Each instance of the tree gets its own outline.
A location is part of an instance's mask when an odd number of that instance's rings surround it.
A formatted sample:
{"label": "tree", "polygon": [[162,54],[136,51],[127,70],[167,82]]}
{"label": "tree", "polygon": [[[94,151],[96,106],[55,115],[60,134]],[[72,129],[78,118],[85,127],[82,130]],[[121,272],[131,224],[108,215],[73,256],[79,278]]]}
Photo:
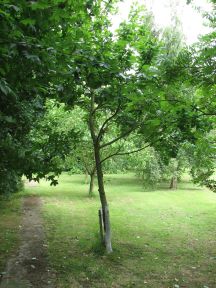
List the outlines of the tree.
{"label": "tree", "polygon": [[36,121],[34,129],[31,130],[29,135],[28,144],[33,152],[33,163],[26,163],[25,170],[25,175],[30,179],[37,181],[41,178],[45,178],[51,182],[51,184],[55,185],[59,182],[54,178],[65,170],[65,162],[67,155],[75,153],[77,145],[80,142],[75,140],[80,139],[80,132],[75,123],[78,120],[74,117],[72,117],[70,110],[67,110],[65,104],[64,104],[52,99],[47,99],[45,106],[46,109],[42,119]]}
{"label": "tree", "polygon": [[49,18],[45,18],[39,11],[33,11],[32,6],[25,1],[19,1],[18,5],[16,1],[1,1],[0,6],[0,17],[1,21],[0,30],[1,37],[0,42],[1,65],[0,72],[0,105],[1,109],[0,120],[1,137],[0,140],[1,158],[0,169],[0,193],[9,193],[17,190],[16,186],[20,183],[20,178],[23,172],[22,168],[26,150],[26,137],[32,126],[36,118],[42,115],[44,96],[47,90],[46,82],[48,78],[45,74],[49,57],[48,51],[41,49],[42,42],[40,39],[49,24]]}
{"label": "tree", "polygon": [[[82,35],[76,32],[80,30],[80,22],[85,19],[88,5],[85,1],[59,1],[53,0],[47,1],[3,0],[0,4],[0,36],[1,34],[0,45],[1,64],[0,73],[0,105],[1,109],[0,118],[0,127],[1,131],[0,146],[1,152],[0,175],[0,193],[9,193],[17,190],[22,176],[27,170],[27,176],[31,177],[30,171],[38,172],[38,175],[43,175],[48,172],[39,170],[43,167],[39,165],[34,157],[37,153],[30,149],[29,140],[29,132],[34,126],[36,119],[43,117],[45,99],[49,97],[53,98],[59,96],[64,88],[64,96],[68,95],[66,89],[68,81],[70,84],[70,88],[74,86],[74,77],[71,76],[71,67],[66,66],[67,60],[77,47]],[[73,40],[74,45],[67,45],[67,39]],[[75,98],[71,97],[69,103],[72,103]]]}
{"label": "tree", "polygon": [[132,161],[131,166],[136,173],[138,177],[142,180],[144,187],[148,189],[153,189],[157,187],[160,183],[165,181],[169,183],[169,189],[177,189],[177,181],[180,180],[182,174],[186,168],[189,168],[188,157],[186,156],[186,152],[181,145],[179,148],[177,156],[174,158],[164,159],[167,161],[164,161],[163,156],[152,147],[148,147],[148,148],[136,154],[136,157],[130,161]]}
{"label": "tree", "polygon": [[201,138],[201,137],[197,140],[195,146],[191,143],[185,143],[183,147],[189,164],[190,173],[194,182],[198,184],[206,186],[215,192],[215,187],[214,174],[216,165],[215,158],[215,131],[211,131],[211,133],[205,133],[205,137]]}
{"label": "tree", "polygon": [[[43,118],[37,121],[34,128],[30,133],[30,139],[29,144],[38,156],[33,157],[38,160],[41,169],[32,170],[34,166],[28,168],[26,174],[30,179],[33,173],[33,179],[39,181],[41,176],[53,181],[52,184],[57,183],[53,177],[58,175],[65,170],[69,170],[73,173],[86,173],[90,176],[89,191],[89,196],[93,197],[94,180],[96,172],[93,147],[92,146],[91,137],[86,119],[86,111],[79,107],[78,106],[68,109],[64,103],[60,103],[53,99],[48,99],[45,106],[46,110]],[[106,137],[107,142],[111,138],[115,136],[117,129],[116,125],[113,125]],[[98,122],[102,123],[106,119],[100,118]],[[112,153],[113,149],[109,149],[108,153]],[[103,153],[103,157],[107,157],[107,153]],[[112,168],[112,165],[109,165],[109,172]],[[36,170],[41,171],[39,174]],[[106,167],[104,171],[108,171]],[[42,175],[42,171],[45,173]]]}
{"label": "tree", "polygon": [[29,2],[22,0],[18,2],[2,0],[0,4],[0,32],[1,36],[0,43],[1,66],[0,71],[0,108],[1,106],[0,121],[1,136],[0,141],[1,156],[0,171],[0,193],[10,193],[18,189],[24,165],[30,155],[28,154],[29,148],[27,142],[29,132],[33,126],[36,119],[41,117],[43,113],[43,106],[45,97],[47,96],[52,66],[52,52],[48,49],[50,42],[47,36],[48,32],[48,28],[57,28],[56,22],[51,20],[53,11],[56,7],[56,5],[52,8],[48,5],[44,3]]}
{"label": "tree", "polygon": [[[215,73],[215,57],[216,53],[214,44],[215,38],[216,12],[214,0],[212,0],[212,11],[208,13],[202,13],[207,21],[211,31],[207,34],[201,37],[197,43],[191,48],[191,57],[192,59],[190,67],[190,75],[189,80],[191,84],[194,87],[196,95],[196,101],[194,101],[193,106],[196,111],[201,124],[200,130],[196,132],[196,136],[197,140],[195,145],[190,145],[190,150],[187,146],[187,152],[190,151],[189,158],[192,169],[191,171],[194,181],[202,185],[206,184],[210,188],[215,191],[215,180],[211,178],[215,170],[215,138],[216,104],[215,99],[216,91],[215,87],[216,82]],[[187,2],[193,2],[192,0]]]}
{"label": "tree", "polygon": [[143,184],[145,188],[149,189],[154,189],[157,187],[158,183],[160,183],[163,177],[162,173],[162,169],[159,157],[155,150],[151,147],[148,148],[138,153],[137,152],[135,159],[133,159],[134,169],[137,175],[142,181]]}
{"label": "tree", "polygon": [[[87,116],[88,118],[87,111],[77,106],[70,110],[70,117],[74,119],[74,129],[80,132],[79,139],[75,142],[77,142],[76,148],[68,155],[66,161],[69,169],[71,165],[72,171],[74,164],[78,163],[79,171],[86,173],[90,177],[89,188],[89,196],[93,197],[94,181],[96,173],[96,168],[94,156],[94,151],[92,143],[91,136],[88,125]],[[107,142],[118,134],[118,127],[113,122],[113,124],[104,136]],[[108,155],[112,154],[114,152],[119,148],[114,145],[110,147],[104,151],[102,151],[102,157],[109,159]],[[100,127],[106,119],[103,115],[99,115],[97,119],[97,123]],[[108,165],[104,166],[104,171],[107,172]],[[109,164],[109,170],[112,170],[112,166],[113,165]],[[123,144],[125,147],[125,143],[121,143],[123,147]]]}
{"label": "tree", "polygon": [[68,110],[69,116],[72,120],[71,126],[74,130],[79,131],[79,136],[76,142],[76,148],[73,144],[72,138],[71,140],[71,147],[73,147],[72,152],[67,155],[66,160],[66,166],[71,170],[76,172],[76,167],[74,170],[74,166],[78,166],[79,172],[83,172],[87,175],[90,176],[89,191],[88,190],[89,197],[93,197],[94,186],[94,182],[96,169],[95,165],[93,149],[90,135],[86,119],[86,114],[84,110],[77,106],[72,109]]}
{"label": "tree", "polygon": [[[182,77],[181,72],[185,70],[183,66],[179,71],[179,63],[186,62],[188,54],[170,55],[163,51],[163,44],[153,26],[151,19],[148,15],[142,15],[142,10],[138,8],[131,11],[128,22],[122,23],[114,39],[108,28],[110,24],[107,17],[108,9],[104,10],[98,2],[90,14],[89,31],[85,47],[75,55],[74,63],[79,67],[77,71],[77,84],[83,93],[76,103],[88,113],[88,120],[93,146],[98,182],[99,192],[102,208],[102,214],[104,233],[104,240],[107,252],[112,252],[111,233],[108,203],[104,187],[103,174],[104,162],[113,156],[126,155],[140,151],[150,146],[154,146],[158,149],[165,146],[167,154],[177,155],[177,143],[191,136],[191,129],[197,124],[192,121],[192,117],[189,113],[187,94],[183,92]],[[126,152],[120,142],[114,152],[103,157],[104,151],[108,151],[113,145],[122,141],[135,131],[142,136],[136,150]],[[106,142],[106,136],[114,121],[118,126],[118,135],[112,139]],[[104,122],[100,124],[101,115],[107,117]],[[173,93],[178,91],[181,86],[181,93]],[[185,126],[181,122],[184,118]],[[177,75],[173,73],[178,71]],[[176,151],[172,150],[174,146]]]}
{"label": "tree", "polygon": [[[134,117],[134,111],[126,111],[127,107],[130,102],[129,98],[130,94],[135,92],[136,88],[133,82],[136,78],[130,70],[135,68],[138,57],[135,52],[135,48],[142,52],[142,56],[148,67],[154,56],[157,46],[156,40],[149,26],[146,22],[144,17],[139,17],[137,11],[132,11],[130,18],[130,24],[123,23],[119,31],[118,36],[116,41],[113,40],[108,29],[108,23],[106,18],[102,18],[104,22],[100,22],[102,27],[101,32],[97,31],[95,36],[97,43],[91,43],[94,45],[101,43],[96,53],[91,56],[92,61],[91,66],[87,63],[85,72],[81,75],[85,78],[85,84],[87,107],[89,114],[89,127],[91,134],[94,151],[98,182],[99,192],[102,208],[102,216],[104,228],[104,240],[107,252],[112,252],[110,223],[108,203],[104,187],[102,163],[110,157],[117,155],[127,154],[129,152],[121,152],[121,146],[113,153],[104,158],[101,158],[101,151],[106,149],[118,141],[125,138],[133,131],[138,128],[138,121],[141,122],[142,114],[138,117]],[[117,137],[107,142],[104,142],[104,137],[114,119],[119,123],[120,133]],[[100,113],[107,115],[106,120],[99,127],[97,118]]]}

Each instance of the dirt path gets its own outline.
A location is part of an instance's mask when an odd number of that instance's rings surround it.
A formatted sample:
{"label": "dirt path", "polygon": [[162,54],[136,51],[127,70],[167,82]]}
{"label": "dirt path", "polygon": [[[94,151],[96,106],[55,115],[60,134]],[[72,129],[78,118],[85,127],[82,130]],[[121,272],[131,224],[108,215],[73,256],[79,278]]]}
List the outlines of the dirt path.
{"label": "dirt path", "polygon": [[41,207],[41,202],[40,198],[36,197],[29,197],[24,199],[23,206],[23,217],[21,231],[21,243],[17,253],[10,258],[7,264],[6,273],[3,278],[0,284],[0,288],[53,288],[55,287],[54,283],[55,277],[54,273],[51,272],[48,266],[46,256],[46,248],[45,239],[40,211]]}

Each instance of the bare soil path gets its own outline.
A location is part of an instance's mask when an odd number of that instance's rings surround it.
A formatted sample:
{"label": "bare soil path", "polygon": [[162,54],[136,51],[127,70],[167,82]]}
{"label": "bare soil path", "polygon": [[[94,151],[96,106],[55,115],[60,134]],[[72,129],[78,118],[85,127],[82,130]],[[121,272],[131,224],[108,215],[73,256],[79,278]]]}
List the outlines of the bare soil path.
{"label": "bare soil path", "polygon": [[24,199],[23,204],[23,217],[21,229],[21,241],[20,246],[16,254],[11,257],[7,263],[6,272],[0,284],[0,288],[55,288],[55,274],[50,271],[47,260],[47,246],[45,242],[45,237],[43,229],[43,225],[41,215],[41,208],[42,202],[39,197],[32,196]]}

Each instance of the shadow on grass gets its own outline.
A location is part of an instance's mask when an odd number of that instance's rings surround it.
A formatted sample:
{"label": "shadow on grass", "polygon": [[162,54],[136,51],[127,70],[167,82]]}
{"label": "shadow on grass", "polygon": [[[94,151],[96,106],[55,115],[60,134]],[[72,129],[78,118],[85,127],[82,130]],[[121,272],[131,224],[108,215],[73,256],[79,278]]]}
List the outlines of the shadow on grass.
{"label": "shadow on grass", "polygon": [[169,184],[170,183],[164,182],[160,183],[160,184],[155,190],[161,191],[162,190],[168,192],[168,191],[173,192],[181,192],[182,190],[189,191],[197,191],[202,190],[202,188],[198,186],[194,186],[194,184],[192,182],[188,181],[180,181],[177,186],[177,189],[170,189]]}
{"label": "shadow on grass", "polygon": [[63,183],[68,185],[69,184],[73,185],[74,184],[83,185],[87,185],[90,183],[85,183],[85,180],[83,179],[74,179],[72,175],[71,178],[72,179],[59,180],[59,184],[58,185],[64,184]]}
{"label": "shadow on grass", "polygon": [[[109,175],[104,175],[104,181],[105,185],[122,186],[128,185],[132,186],[137,185],[142,185],[142,181],[138,178],[134,177],[133,175],[129,175],[129,176],[125,174],[114,175],[108,174]],[[65,184],[72,184],[87,185],[88,187],[89,183],[85,183],[85,176],[83,175],[67,175],[65,179],[61,180],[61,176],[58,183],[61,184],[61,182]],[[97,182],[97,178],[95,176],[95,183]]]}
{"label": "shadow on grass", "polygon": [[138,178],[132,177],[133,176],[127,177],[127,175],[119,175],[119,177],[109,176],[111,175],[105,175],[104,180],[105,184],[108,185],[110,184],[116,186],[123,186],[127,185],[135,187],[134,186],[142,185],[142,181]]}

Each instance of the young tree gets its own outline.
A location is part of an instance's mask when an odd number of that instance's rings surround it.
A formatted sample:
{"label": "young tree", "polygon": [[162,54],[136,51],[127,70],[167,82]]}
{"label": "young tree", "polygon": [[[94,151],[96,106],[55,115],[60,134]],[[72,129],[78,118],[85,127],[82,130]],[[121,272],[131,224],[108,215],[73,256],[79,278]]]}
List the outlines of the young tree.
{"label": "young tree", "polygon": [[[193,125],[187,107],[188,102],[182,87],[181,93],[173,94],[181,87],[180,70],[177,75],[173,74],[178,68],[178,62],[186,59],[187,54],[182,54],[177,58],[164,52],[162,43],[153,27],[150,17],[140,9],[132,9],[128,21],[121,24],[114,38],[109,29],[109,22],[107,16],[107,8],[105,11],[99,4],[95,4],[94,8],[90,14],[89,32],[85,47],[77,53],[74,61],[79,67],[77,74],[77,84],[82,91],[82,96],[77,102],[88,114],[89,127],[93,144],[99,192],[102,208],[102,215],[104,227],[104,240],[107,252],[112,252],[110,220],[108,203],[104,187],[103,174],[103,165],[106,160],[116,155],[126,155],[140,151],[149,146],[156,146],[158,149],[163,146],[169,147],[170,153],[177,154],[176,143],[189,136]],[[120,143],[115,151],[103,157],[104,151],[109,151],[110,147],[122,141],[135,131],[142,136],[142,142],[137,145],[138,149],[126,152]],[[106,141],[106,136],[115,121],[119,132],[113,139]],[[101,115],[106,116],[106,120],[100,124]],[[186,128],[182,123],[184,117]],[[181,129],[185,129],[184,133],[180,133]],[[171,148],[175,147],[176,151]]]}

